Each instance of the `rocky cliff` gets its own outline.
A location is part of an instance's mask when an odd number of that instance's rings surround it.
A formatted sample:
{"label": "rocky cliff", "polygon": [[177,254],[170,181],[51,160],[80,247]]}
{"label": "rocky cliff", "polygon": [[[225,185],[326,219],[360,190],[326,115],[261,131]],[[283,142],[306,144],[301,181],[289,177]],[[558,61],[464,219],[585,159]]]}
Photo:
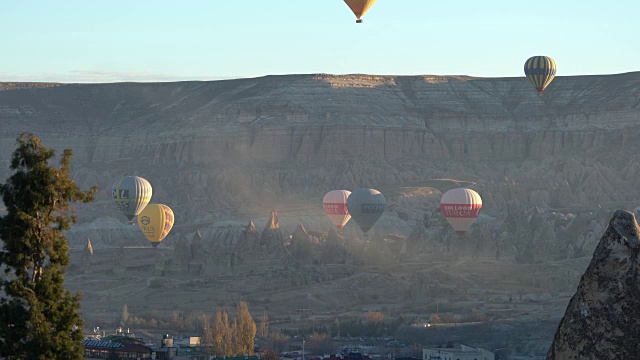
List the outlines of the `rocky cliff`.
{"label": "rocky cliff", "polygon": [[[409,185],[431,190],[399,198],[377,225],[381,232],[409,235],[419,216],[437,216],[437,195],[460,183],[474,188],[484,197],[483,213],[501,222],[507,215],[508,204],[575,213],[574,209],[636,207],[632,199],[640,198],[640,127],[640,72],[605,76],[558,77],[542,97],[538,97],[525,78],[485,79],[455,76],[291,75],[208,82],[88,84],[0,83],[0,180],[4,178],[17,133],[30,130],[40,136],[45,144],[59,149],[70,147],[74,150],[74,178],[84,189],[97,183],[101,189],[94,204],[77,207],[82,225],[69,237],[80,248],[88,236],[96,246],[117,246],[121,238],[139,246],[146,243],[133,228],[118,224],[126,221],[110,201],[110,185],[120,175],[142,175],[154,185],[154,202],[169,204],[176,214],[176,225],[165,243],[172,244],[172,235],[203,229],[203,241],[212,235],[227,242],[238,241],[242,226],[220,225],[225,221],[245,222],[277,207],[283,222],[291,223],[290,233],[301,221],[307,230],[327,230],[331,225],[318,204],[329,189],[371,187],[390,193]],[[548,254],[557,250],[541,241]],[[351,236],[358,236],[357,229],[344,229]],[[580,255],[582,249],[568,251]]]}
{"label": "rocky cliff", "polygon": [[581,280],[576,293],[570,302],[557,331],[546,359],[557,360],[577,360],[636,359],[640,353],[640,327],[637,322],[640,315],[640,250],[639,228],[634,215],[626,211],[617,211],[611,220],[608,227],[594,253],[591,263]]}

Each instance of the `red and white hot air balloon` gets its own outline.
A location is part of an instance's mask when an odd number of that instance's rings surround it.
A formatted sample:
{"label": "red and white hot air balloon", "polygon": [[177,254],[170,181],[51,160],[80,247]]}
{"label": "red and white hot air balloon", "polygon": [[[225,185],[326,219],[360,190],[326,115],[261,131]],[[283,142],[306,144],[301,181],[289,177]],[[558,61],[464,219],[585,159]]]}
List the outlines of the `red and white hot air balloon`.
{"label": "red and white hot air balloon", "polygon": [[338,231],[341,231],[351,217],[347,208],[347,200],[351,192],[346,190],[333,190],[326,194],[323,199],[323,207],[325,212],[335,226]]}
{"label": "red and white hot air balloon", "polygon": [[463,237],[470,227],[476,220],[480,213],[482,206],[482,200],[479,194],[473,190],[464,188],[457,188],[448,191],[444,194],[441,200],[441,211],[443,215],[459,236]]}

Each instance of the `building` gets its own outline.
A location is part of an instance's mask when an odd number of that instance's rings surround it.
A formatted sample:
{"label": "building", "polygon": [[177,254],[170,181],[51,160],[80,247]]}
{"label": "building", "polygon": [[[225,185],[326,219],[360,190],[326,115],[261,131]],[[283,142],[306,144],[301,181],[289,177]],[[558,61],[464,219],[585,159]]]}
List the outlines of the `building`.
{"label": "building", "polygon": [[423,349],[423,360],[495,360],[495,356],[493,353],[481,348],[476,348],[466,345],[458,343],[453,343],[443,347]]}
{"label": "building", "polygon": [[183,347],[197,347],[201,345],[201,337],[199,336],[190,336],[186,337],[182,337],[181,339],[174,339],[174,346]]}
{"label": "building", "polygon": [[210,355],[213,353],[211,346],[202,346],[202,338],[199,336],[187,336],[180,339],[174,339],[174,347],[178,347],[177,352],[174,358],[176,360],[210,360],[214,357]]}
{"label": "building", "polygon": [[153,353],[156,355],[155,360],[163,360],[174,359],[178,354],[178,347],[174,346],[174,339],[167,334],[163,336],[162,343],[160,348],[153,348]]}
{"label": "building", "polygon": [[[161,347],[155,347],[151,349],[155,355],[155,360],[209,360],[213,359],[211,346],[206,345],[202,345],[202,338],[198,336],[189,336],[175,339],[171,336],[167,334],[163,336]],[[238,357],[238,359],[247,360],[258,360],[258,357]],[[226,360],[235,359],[227,356]]]}
{"label": "building", "polygon": [[96,340],[84,340],[85,355],[85,359],[109,359],[112,354],[115,354],[119,360],[133,360],[152,359],[152,351],[150,347],[134,343],[111,342]]}
{"label": "building", "polygon": [[372,360],[372,358],[367,354],[363,354],[357,351],[350,351],[346,354],[334,354],[326,355],[321,358],[324,360]]}

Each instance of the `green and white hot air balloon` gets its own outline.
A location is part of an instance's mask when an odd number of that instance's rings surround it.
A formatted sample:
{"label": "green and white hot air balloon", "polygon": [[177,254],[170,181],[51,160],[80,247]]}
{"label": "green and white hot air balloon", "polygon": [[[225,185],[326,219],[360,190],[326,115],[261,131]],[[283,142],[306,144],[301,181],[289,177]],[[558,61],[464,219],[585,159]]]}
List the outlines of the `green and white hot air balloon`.
{"label": "green and white hot air balloon", "polygon": [[152,196],[152,186],[146,179],[136,176],[127,176],[121,178],[112,185],[112,196],[116,204],[127,217],[130,222],[145,208],[150,201]]}

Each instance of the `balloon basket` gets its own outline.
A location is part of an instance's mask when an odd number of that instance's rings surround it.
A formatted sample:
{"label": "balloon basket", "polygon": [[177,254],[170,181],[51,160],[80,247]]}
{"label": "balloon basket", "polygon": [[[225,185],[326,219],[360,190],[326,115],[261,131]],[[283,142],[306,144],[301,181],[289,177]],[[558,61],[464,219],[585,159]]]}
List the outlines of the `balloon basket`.
{"label": "balloon basket", "polygon": [[362,19],[358,19],[357,18],[356,23],[361,24],[359,23],[363,23],[363,20]]}

